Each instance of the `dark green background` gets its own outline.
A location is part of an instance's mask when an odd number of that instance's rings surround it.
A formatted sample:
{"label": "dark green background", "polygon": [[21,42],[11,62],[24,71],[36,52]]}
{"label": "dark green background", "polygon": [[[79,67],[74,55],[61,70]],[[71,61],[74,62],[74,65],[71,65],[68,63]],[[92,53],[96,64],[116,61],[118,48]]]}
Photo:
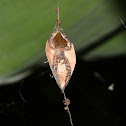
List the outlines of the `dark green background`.
{"label": "dark green background", "polygon": [[[20,1],[16,0],[1,0],[0,3],[0,79],[2,84],[3,80],[4,82],[3,77],[17,73],[21,73],[21,70],[25,70],[30,66],[38,63],[42,65],[45,60],[46,62],[45,50],[45,46],[46,42],[52,31],[57,19],[57,15],[55,10],[57,5],[58,0],[45,0],[47,1],[39,0],[24,0]],[[81,55],[77,55],[84,59],[89,59],[102,57],[111,56],[121,55],[126,53],[126,48],[125,50],[126,43],[125,41],[126,31],[123,25],[120,20],[120,18],[125,22],[126,18],[125,17],[125,1],[113,0],[79,0],[75,1],[71,0],[61,0],[60,5],[60,9],[61,11],[60,16],[63,29],[66,34],[74,44],[77,53],[81,52]],[[90,48],[96,44],[95,48]],[[85,55],[85,49],[89,48],[86,52]]]}

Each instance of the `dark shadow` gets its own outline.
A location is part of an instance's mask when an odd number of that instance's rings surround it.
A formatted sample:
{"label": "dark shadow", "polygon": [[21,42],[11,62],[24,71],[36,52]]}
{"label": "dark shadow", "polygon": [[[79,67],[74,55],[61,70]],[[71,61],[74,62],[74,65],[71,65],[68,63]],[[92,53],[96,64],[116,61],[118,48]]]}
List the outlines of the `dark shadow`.
{"label": "dark shadow", "polygon": [[122,1],[118,0],[114,0],[115,4],[116,4],[118,9],[120,9],[118,10],[122,12],[120,13],[124,13],[122,14],[126,16],[126,0],[120,0]]}
{"label": "dark shadow", "polygon": [[[126,93],[125,91],[126,87],[125,82],[126,84],[125,74],[126,76],[126,57],[117,57],[113,58],[110,58],[92,62],[88,61],[85,62],[77,59],[77,64],[75,70],[71,79],[65,91],[67,97],[71,100],[70,109],[72,115],[74,126],[90,126],[94,125],[99,126],[122,126],[125,122],[126,112],[124,111],[126,108],[125,97]],[[50,78],[51,71],[48,65],[46,71],[43,75],[42,72],[42,68],[36,69],[32,75],[26,78],[22,81],[16,83],[12,85],[8,85],[0,87],[0,126],[12,126],[10,125],[17,126],[49,126],[53,125],[58,126],[70,126],[69,118],[67,113],[64,109],[63,100],[63,95],[60,90],[55,81],[55,79]],[[112,84],[114,82],[114,90],[112,91],[108,90],[108,86]],[[19,88],[21,83],[24,87]],[[99,78],[101,75],[103,81]],[[21,98],[23,97],[26,101],[26,102]],[[96,76],[96,73],[99,74],[99,76]],[[21,95],[17,92],[20,91]]]}

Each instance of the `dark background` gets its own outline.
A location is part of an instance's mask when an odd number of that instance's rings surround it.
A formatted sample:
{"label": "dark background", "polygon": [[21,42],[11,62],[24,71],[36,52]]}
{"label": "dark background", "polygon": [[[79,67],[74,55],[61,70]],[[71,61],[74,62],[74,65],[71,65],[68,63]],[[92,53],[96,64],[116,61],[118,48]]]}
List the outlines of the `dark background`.
{"label": "dark background", "polygon": [[[100,59],[92,61],[83,61],[77,58],[76,68],[68,85],[65,90],[67,97],[71,100],[71,104],[69,105],[72,116],[74,126],[90,126],[94,125],[99,126],[123,126],[125,122],[126,112],[125,94],[126,94],[125,90],[126,60],[126,56],[119,56],[117,57]],[[48,64],[45,64],[45,66],[36,69],[31,76],[28,77],[17,83],[0,87],[0,126],[53,126],[51,125],[60,126],[70,126],[69,117],[67,111],[64,110],[63,95],[60,90],[55,81],[55,79],[50,77],[51,72]],[[114,91],[108,90],[108,87],[113,83],[114,85]]]}

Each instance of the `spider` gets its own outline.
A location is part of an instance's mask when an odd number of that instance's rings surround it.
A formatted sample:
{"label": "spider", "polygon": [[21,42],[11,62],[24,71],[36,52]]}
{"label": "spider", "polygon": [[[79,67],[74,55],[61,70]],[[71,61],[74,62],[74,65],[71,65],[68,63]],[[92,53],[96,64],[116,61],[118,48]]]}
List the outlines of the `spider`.
{"label": "spider", "polygon": [[[60,88],[61,86],[61,84],[59,76],[57,72],[59,62],[60,64],[61,62],[61,65],[65,64],[66,69],[67,73],[66,75],[64,88],[66,87],[71,76],[71,67],[68,59],[65,55],[65,51],[70,51],[71,49],[71,43],[70,41],[63,32],[62,28],[60,26],[61,33],[58,28],[59,28],[60,25],[59,22],[57,22],[54,29],[52,34],[51,35],[48,40],[50,48],[55,51],[53,58],[52,70],[53,72],[58,85],[59,85]],[[54,34],[56,34],[54,38],[53,39]],[[64,36],[66,39],[66,40],[63,38]]]}
{"label": "spider", "polygon": [[[56,10],[58,14],[58,19],[52,33],[49,38],[47,42],[47,46],[46,51],[47,56],[50,61],[49,61],[51,69],[58,85],[62,91],[64,90],[68,83],[71,77],[72,73],[74,69],[75,63],[76,58],[73,45],[66,35],[64,33],[62,28],[60,24],[61,22],[59,18],[59,8],[56,9]],[[49,47],[52,51],[51,51],[47,48]],[[74,59],[71,59],[72,58]]]}

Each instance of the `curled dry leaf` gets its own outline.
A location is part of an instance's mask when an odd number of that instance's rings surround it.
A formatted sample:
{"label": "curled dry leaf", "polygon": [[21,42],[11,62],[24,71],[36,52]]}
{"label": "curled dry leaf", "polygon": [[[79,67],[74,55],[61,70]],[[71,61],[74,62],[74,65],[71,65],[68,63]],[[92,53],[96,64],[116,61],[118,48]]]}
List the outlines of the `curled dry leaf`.
{"label": "curled dry leaf", "polygon": [[76,57],[74,47],[70,40],[68,38],[64,33],[62,27],[61,29],[60,21],[58,20],[51,35],[47,41],[45,50],[49,64],[55,79],[58,85],[62,91],[64,90],[68,83],[74,70],[76,62]]}

